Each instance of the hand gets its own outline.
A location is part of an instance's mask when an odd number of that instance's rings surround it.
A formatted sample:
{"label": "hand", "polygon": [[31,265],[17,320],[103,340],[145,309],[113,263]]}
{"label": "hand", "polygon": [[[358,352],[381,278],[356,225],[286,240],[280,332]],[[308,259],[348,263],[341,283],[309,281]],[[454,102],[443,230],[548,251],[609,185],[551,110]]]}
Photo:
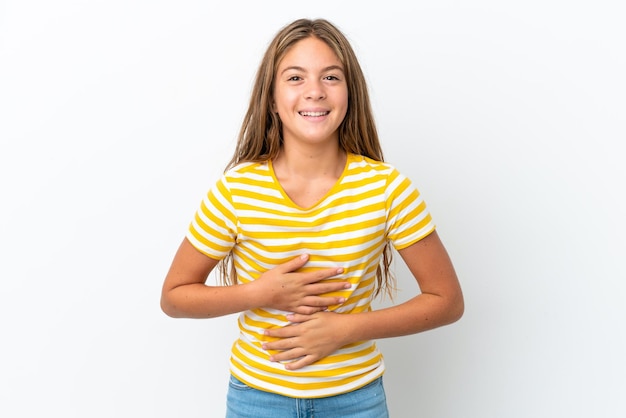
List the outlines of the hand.
{"label": "hand", "polygon": [[307,254],[303,254],[262,274],[258,279],[251,283],[258,288],[258,292],[263,295],[266,302],[262,307],[272,308],[294,313],[309,314],[325,310],[330,306],[343,303],[345,298],[337,296],[319,296],[323,294],[349,289],[352,285],[348,282],[324,281],[343,272],[343,268],[332,268],[310,272],[296,272],[305,265],[309,258]]}
{"label": "hand", "polygon": [[266,330],[264,335],[280,339],[275,341],[264,343],[262,347],[266,350],[275,350],[280,352],[270,356],[270,361],[284,361],[289,362],[284,366],[288,370],[295,370],[311,364],[331,354],[341,347],[350,343],[347,330],[349,329],[348,320],[349,314],[339,314],[331,312],[318,312],[312,315],[292,314],[286,316],[292,324],[286,327]]}

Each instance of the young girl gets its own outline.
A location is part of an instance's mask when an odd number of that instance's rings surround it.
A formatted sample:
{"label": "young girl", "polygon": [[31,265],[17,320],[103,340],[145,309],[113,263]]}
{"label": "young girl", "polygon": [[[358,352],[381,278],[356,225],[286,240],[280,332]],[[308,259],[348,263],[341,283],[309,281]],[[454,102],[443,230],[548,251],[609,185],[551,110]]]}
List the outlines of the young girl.
{"label": "young girl", "polygon": [[[382,379],[385,365],[374,340],[417,333],[457,321],[463,313],[463,298],[455,271],[420,194],[409,179],[384,162],[364,77],[351,46],[343,34],[328,21],[299,19],[280,30],[269,46],[259,68],[234,155],[221,179],[207,194],[175,256],[162,288],[162,310],[171,317],[208,318],[239,312],[240,336],[232,347],[230,384],[227,400],[227,417],[388,417]],[[393,245],[417,281],[421,292],[405,303],[374,311],[370,303],[380,291],[391,294],[394,285],[389,270]],[[207,275],[217,266],[223,274],[224,286],[206,286]]]}

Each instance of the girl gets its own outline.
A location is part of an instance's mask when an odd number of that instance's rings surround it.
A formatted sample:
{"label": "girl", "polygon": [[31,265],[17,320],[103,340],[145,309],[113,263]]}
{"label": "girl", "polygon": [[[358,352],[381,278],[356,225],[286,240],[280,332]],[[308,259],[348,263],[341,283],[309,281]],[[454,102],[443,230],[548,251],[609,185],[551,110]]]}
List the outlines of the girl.
{"label": "girl", "polygon": [[[171,317],[208,318],[239,312],[240,336],[232,347],[230,384],[227,400],[227,417],[388,417],[382,379],[385,365],[374,340],[417,333],[457,321],[463,313],[463,299],[456,273],[420,195],[409,179],[384,162],[363,73],[351,46],[343,34],[328,21],[299,19],[280,30],[269,46],[260,65],[235,152],[224,174],[203,200],[175,256],[162,288],[162,310]],[[393,245],[417,281],[421,292],[405,303],[374,311],[370,302],[381,292],[392,293],[394,284],[389,270]],[[224,286],[206,286],[207,275],[218,265]]]}

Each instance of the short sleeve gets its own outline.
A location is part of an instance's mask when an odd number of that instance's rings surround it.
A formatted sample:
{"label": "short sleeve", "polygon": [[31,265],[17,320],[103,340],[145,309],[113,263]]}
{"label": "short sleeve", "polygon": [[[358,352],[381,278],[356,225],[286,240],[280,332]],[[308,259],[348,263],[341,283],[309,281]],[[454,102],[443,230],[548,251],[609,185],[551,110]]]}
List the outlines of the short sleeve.
{"label": "short sleeve", "polygon": [[411,180],[394,168],[391,173],[388,179],[386,202],[387,208],[387,236],[396,250],[400,250],[409,246],[425,237],[435,230],[435,225],[425,202],[420,193]]}
{"label": "short sleeve", "polygon": [[230,252],[236,241],[237,235],[237,224],[235,211],[232,201],[226,178],[223,176],[207,194],[203,199],[192,221],[189,226],[186,237],[196,249],[210,257],[219,260],[225,257]]}

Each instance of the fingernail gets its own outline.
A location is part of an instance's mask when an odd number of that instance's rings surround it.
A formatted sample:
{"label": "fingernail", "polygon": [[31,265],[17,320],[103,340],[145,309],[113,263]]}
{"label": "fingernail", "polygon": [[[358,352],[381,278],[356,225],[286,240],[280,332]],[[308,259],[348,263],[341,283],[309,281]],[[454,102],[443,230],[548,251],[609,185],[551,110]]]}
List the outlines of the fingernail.
{"label": "fingernail", "polygon": [[346,283],[344,286],[345,289],[348,289],[352,287],[353,286],[349,283]]}
{"label": "fingernail", "polygon": [[344,269],[342,268],[338,268],[337,270],[337,274],[343,273]]}
{"label": "fingernail", "polygon": [[342,297],[343,298],[339,298],[339,303],[344,303],[346,299]]}
{"label": "fingernail", "polygon": [[300,256],[301,260],[306,260],[308,258],[308,254],[303,254]]}

